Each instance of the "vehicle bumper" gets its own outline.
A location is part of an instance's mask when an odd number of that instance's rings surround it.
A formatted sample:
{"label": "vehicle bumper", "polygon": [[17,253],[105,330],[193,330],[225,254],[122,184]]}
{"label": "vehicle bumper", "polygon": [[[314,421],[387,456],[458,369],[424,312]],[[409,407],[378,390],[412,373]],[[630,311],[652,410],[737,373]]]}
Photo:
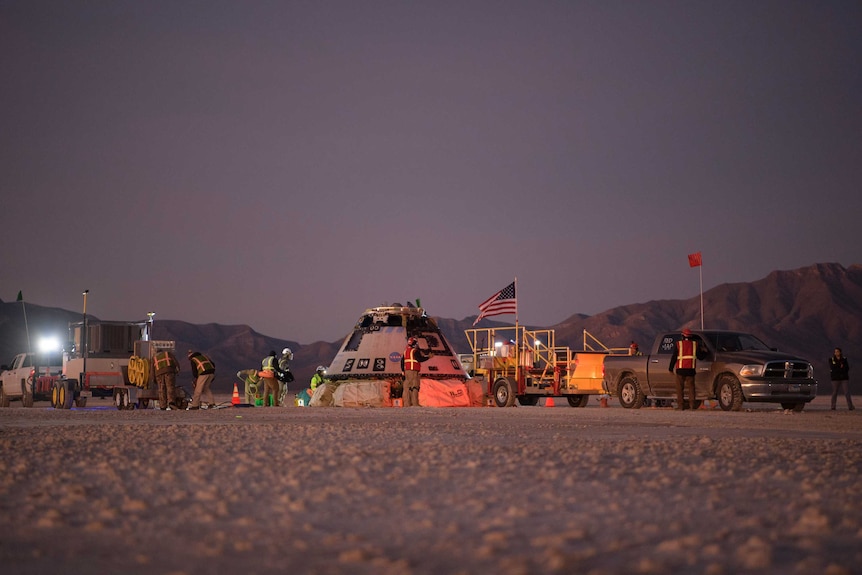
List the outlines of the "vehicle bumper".
{"label": "vehicle bumper", "polygon": [[810,402],[817,396],[817,383],[809,380],[768,381],[764,380],[741,380],[740,382],[745,401],[752,402]]}

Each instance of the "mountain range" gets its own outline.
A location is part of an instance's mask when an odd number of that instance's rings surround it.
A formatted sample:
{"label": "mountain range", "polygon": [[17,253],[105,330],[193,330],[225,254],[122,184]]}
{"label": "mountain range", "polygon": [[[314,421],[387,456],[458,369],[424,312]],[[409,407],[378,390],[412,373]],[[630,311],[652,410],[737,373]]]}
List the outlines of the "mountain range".
{"label": "mountain range", "polygon": [[[704,322],[706,329],[732,329],[753,333],[769,345],[812,361],[822,392],[829,391],[828,360],[834,347],[841,347],[853,366],[854,358],[862,357],[862,266],[824,263],[787,271],[775,271],[755,282],[722,284],[703,293]],[[217,365],[215,390],[231,391],[237,370],[258,366],[271,349],[279,352],[285,347],[291,348],[295,355],[292,368],[297,381],[290,387],[298,389],[308,382],[317,365],[328,366],[344,340],[306,344],[262,335],[246,325],[192,324],[177,320],[157,320],[154,325],[152,339],[176,341],[181,360],[187,349],[199,350],[210,356]],[[608,347],[626,347],[635,340],[646,353],[658,332],[685,327],[699,328],[701,323],[700,296],[682,300],[659,300],[616,307],[594,315],[575,314],[553,326],[529,326],[554,329],[557,344],[582,350],[585,330]],[[69,323],[80,320],[82,314],[62,309],[0,300],[0,358],[7,364],[16,354],[28,349],[24,315],[31,335],[46,333],[65,334]],[[463,330],[471,328],[475,315],[459,320],[435,317],[445,337],[460,354],[471,352]],[[190,372],[184,360],[179,382],[190,389]],[[356,317],[345,318],[345,337],[352,331],[354,322],[365,310],[356,310]],[[512,325],[484,319],[478,327]]]}

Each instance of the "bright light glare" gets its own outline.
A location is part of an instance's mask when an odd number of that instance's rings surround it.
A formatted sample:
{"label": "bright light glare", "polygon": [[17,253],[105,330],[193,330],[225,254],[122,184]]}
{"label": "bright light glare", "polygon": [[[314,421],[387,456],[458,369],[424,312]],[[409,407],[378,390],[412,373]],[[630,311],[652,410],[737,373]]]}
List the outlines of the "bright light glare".
{"label": "bright light glare", "polygon": [[44,337],[39,340],[38,345],[39,351],[44,353],[58,351],[60,348],[60,344],[58,338],[54,337]]}

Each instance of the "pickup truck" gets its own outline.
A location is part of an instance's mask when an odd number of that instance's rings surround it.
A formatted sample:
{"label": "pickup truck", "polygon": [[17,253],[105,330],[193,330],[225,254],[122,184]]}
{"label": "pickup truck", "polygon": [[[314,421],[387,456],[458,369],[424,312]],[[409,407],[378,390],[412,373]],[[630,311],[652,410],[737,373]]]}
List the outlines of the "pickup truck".
{"label": "pickup truck", "polygon": [[[799,411],[816,396],[817,386],[811,363],[798,357],[778,352],[753,335],[744,332],[712,330],[692,332],[698,348],[695,383],[696,389],[696,404],[706,399],[715,400],[724,411],[739,411],[744,402],[767,402],[780,403],[783,408]],[[607,392],[618,397],[624,408],[641,408],[647,399],[667,401],[676,398],[675,374],[669,371],[671,357],[677,342],[683,337],[680,330],[658,336],[649,355],[620,356],[610,355],[605,358],[603,384]]]}
{"label": "pickup truck", "polygon": [[62,353],[58,352],[50,352],[48,353],[21,353],[16,356],[10,366],[3,365],[0,375],[0,407],[9,407],[11,399],[20,399],[24,407],[32,407],[35,396],[39,394],[39,389],[34,387],[34,383],[41,377],[61,374],[63,367]]}

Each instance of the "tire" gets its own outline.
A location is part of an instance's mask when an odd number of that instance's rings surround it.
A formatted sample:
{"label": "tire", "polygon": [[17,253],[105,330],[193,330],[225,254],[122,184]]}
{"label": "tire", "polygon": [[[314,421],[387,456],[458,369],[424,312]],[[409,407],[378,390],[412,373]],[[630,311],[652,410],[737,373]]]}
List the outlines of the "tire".
{"label": "tire", "polygon": [[539,396],[535,395],[523,395],[517,397],[518,403],[523,406],[535,406],[538,404]]}
{"label": "tire", "polygon": [[571,407],[579,408],[586,407],[588,403],[589,399],[589,395],[569,395],[567,398],[568,402]]}
{"label": "tire", "polygon": [[732,375],[727,374],[721,376],[718,381],[716,392],[716,397],[720,407],[724,411],[738,411],[742,408],[743,397],[739,381]]}
{"label": "tire", "polygon": [[[33,407],[34,400],[33,391],[33,382],[32,377],[27,379],[27,383],[21,383],[21,398],[22,406],[26,408]],[[29,388],[29,393],[28,390],[28,386]]]}
{"label": "tire", "polygon": [[791,410],[795,412],[800,412],[804,410],[805,404],[804,402],[784,402],[780,404],[784,410]]}
{"label": "tire", "polygon": [[69,385],[69,380],[58,381],[54,389],[54,393],[56,397],[56,409],[72,409],[72,401],[74,400],[75,396],[74,386]]}
{"label": "tire", "polygon": [[113,394],[114,404],[118,410],[126,410],[126,400],[124,390],[120,389],[114,389]]}
{"label": "tire", "polygon": [[636,377],[630,375],[626,375],[621,379],[617,389],[619,400],[622,407],[629,409],[638,409],[642,407],[645,397]]}
{"label": "tire", "polygon": [[0,407],[6,408],[5,407],[10,407],[10,399],[3,389],[1,385],[0,387]]}
{"label": "tire", "polygon": [[59,404],[59,381],[55,381],[52,387],[51,398],[51,407],[55,409],[60,409]]}
{"label": "tire", "polygon": [[511,381],[506,378],[499,378],[495,383],[493,389],[493,393],[495,404],[499,407],[510,407],[514,405],[516,398]]}

